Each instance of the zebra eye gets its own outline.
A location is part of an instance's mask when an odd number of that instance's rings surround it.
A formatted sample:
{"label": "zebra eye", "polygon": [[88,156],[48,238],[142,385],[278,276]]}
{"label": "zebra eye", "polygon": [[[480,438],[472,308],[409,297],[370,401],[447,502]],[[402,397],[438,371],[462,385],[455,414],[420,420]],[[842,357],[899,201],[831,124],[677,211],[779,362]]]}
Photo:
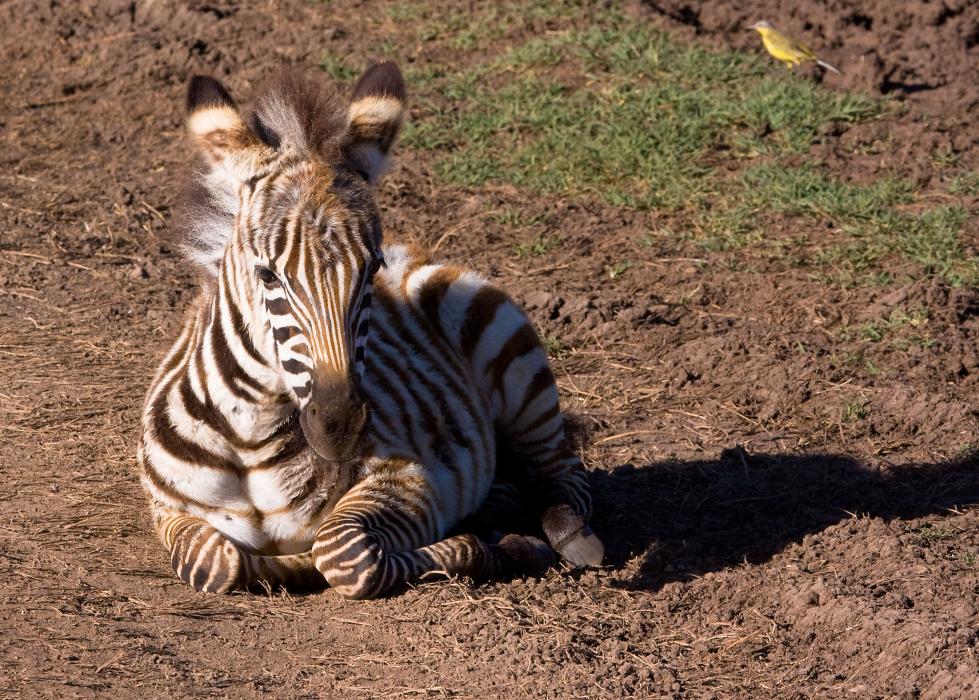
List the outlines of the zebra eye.
{"label": "zebra eye", "polygon": [[256,273],[262,282],[269,286],[277,285],[279,281],[274,271],[270,268],[258,265],[255,268]]}
{"label": "zebra eye", "polygon": [[387,266],[382,256],[378,255],[377,257],[373,258],[370,264],[369,271],[371,275],[375,274],[379,269]]}

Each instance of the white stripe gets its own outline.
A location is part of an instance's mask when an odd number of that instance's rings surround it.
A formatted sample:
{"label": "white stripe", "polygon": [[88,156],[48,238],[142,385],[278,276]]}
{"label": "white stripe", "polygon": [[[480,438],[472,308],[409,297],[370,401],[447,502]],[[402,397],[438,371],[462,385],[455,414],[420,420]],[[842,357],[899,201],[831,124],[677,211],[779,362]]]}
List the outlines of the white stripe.
{"label": "white stripe", "polygon": [[485,328],[474,350],[472,360],[476,376],[482,377],[488,367],[497,357],[505,344],[519,328],[527,323],[527,318],[513,303],[505,302],[498,307],[493,319]]}

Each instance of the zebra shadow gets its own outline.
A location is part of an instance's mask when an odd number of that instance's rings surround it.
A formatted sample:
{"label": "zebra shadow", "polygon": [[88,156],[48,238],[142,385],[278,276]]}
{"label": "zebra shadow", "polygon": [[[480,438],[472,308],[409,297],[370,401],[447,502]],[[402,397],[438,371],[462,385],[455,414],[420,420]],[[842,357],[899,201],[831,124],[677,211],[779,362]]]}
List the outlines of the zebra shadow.
{"label": "zebra shadow", "polygon": [[945,463],[908,464],[880,470],[843,455],[827,454],[800,455],[749,453],[739,448],[726,450],[718,460],[668,461],[640,466],[625,464],[608,471],[597,470],[590,473],[595,501],[593,527],[607,545],[607,565],[620,569],[639,556],[638,571],[621,585],[629,589],[655,590],[672,581],[679,581],[746,562],[760,564],[805,537],[855,515],[878,517],[887,520],[917,518],[979,503],[979,452]]}

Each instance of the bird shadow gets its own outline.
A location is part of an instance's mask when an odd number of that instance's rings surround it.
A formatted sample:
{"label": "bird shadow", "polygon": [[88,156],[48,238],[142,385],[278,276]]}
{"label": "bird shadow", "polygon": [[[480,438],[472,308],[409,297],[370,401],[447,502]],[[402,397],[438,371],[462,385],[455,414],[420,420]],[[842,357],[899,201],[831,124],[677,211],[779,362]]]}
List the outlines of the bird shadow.
{"label": "bird shadow", "polygon": [[880,84],[880,90],[882,94],[899,93],[899,94],[908,95],[936,90],[938,86],[922,83],[907,83],[899,81],[895,81],[888,78]]}
{"label": "bird shadow", "polygon": [[607,545],[607,564],[618,569],[640,556],[637,572],[619,585],[632,589],[655,590],[672,581],[681,581],[745,562],[762,563],[807,536],[855,515],[894,519],[911,519],[979,503],[979,453],[944,463],[905,464],[881,470],[839,454],[749,454],[739,447],[725,451],[720,458],[688,461],[671,460],[643,465],[625,464],[608,471],[597,470],[590,473],[595,503],[593,526]]}
{"label": "bird shadow", "polygon": [[691,26],[699,31],[704,27],[699,15],[699,11],[690,5],[682,5],[676,8],[668,7],[663,7],[660,3],[653,0],[647,0],[646,4],[649,9],[656,13],[667,17],[672,20],[684,25]]}

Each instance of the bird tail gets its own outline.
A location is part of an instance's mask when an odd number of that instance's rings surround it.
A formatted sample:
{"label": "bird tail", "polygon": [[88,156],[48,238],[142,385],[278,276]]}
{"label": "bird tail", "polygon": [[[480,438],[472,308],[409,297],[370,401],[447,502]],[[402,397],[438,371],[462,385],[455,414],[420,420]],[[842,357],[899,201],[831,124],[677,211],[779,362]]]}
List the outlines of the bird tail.
{"label": "bird tail", "polygon": [[828,63],[818,59],[815,61],[818,65],[840,76],[842,72],[832,65]]}

